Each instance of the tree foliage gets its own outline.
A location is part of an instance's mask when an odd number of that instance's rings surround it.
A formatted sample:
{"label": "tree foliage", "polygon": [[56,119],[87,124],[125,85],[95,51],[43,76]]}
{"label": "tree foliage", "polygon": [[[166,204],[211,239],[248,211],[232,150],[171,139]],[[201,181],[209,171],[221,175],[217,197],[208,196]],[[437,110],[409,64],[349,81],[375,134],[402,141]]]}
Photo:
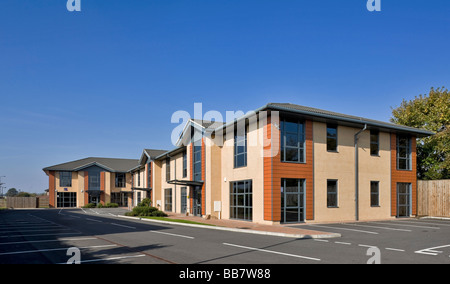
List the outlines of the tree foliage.
{"label": "tree foliage", "polygon": [[403,100],[401,104],[398,108],[393,109],[391,121],[398,124],[424,129],[435,132],[437,135],[419,139],[417,145],[417,165],[418,175],[420,179],[450,179],[450,92],[443,87],[437,89],[431,88],[429,95],[421,95],[410,101]]}

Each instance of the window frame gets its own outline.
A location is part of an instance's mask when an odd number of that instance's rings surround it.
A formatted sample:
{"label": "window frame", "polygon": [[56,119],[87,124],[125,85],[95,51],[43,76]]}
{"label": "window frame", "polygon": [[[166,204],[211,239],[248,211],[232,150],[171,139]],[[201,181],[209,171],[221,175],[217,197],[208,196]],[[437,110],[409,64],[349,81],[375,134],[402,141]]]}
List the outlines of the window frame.
{"label": "window frame", "polygon": [[[230,201],[229,205],[230,207],[230,219],[237,220],[247,221],[252,222],[253,220],[253,182],[250,178],[250,180],[246,180],[234,181],[230,182],[230,195],[229,193]],[[243,185],[243,192],[240,192],[240,188],[239,185]],[[243,218],[239,218],[240,216],[240,210],[242,210]]]}
{"label": "window frame", "polygon": [[[331,124],[327,123],[326,126],[326,140],[327,152],[336,153],[338,152],[338,125],[336,124]],[[329,139],[331,139],[335,140],[335,149],[330,149]],[[330,136],[328,130],[330,129],[335,129],[336,133],[335,137]]]}
{"label": "window frame", "polygon": [[62,187],[72,187],[72,172],[68,171],[60,171],[59,174],[59,186]]}
{"label": "window frame", "polygon": [[169,156],[168,158],[166,158],[165,162],[166,166],[165,170],[166,174],[166,182],[169,181],[170,181],[171,171],[171,167],[170,162],[171,160]]}
{"label": "window frame", "polygon": [[[408,135],[398,135],[397,133],[396,142],[396,151],[397,149],[396,158],[397,170],[408,171],[412,171],[412,140],[410,136]],[[400,157],[400,153],[402,148],[405,152],[406,153],[406,157]],[[403,138],[407,141],[406,145],[401,145],[400,142]],[[401,161],[405,161],[406,162],[405,166],[407,167],[405,168],[401,168]]]}
{"label": "window frame", "polygon": [[[305,129],[306,125],[304,121],[298,120],[281,119],[280,122],[280,152],[280,156],[281,162],[286,163],[291,163],[302,164],[306,163],[306,138]],[[286,154],[288,149],[297,149],[297,161],[290,161],[286,159]],[[288,134],[297,136],[297,146],[288,146],[286,138]],[[297,132],[286,131],[286,123],[292,123],[297,125]]]}
{"label": "window frame", "polygon": [[[115,187],[118,188],[125,188],[126,186],[126,173],[115,173]],[[119,177],[119,175],[123,177],[123,178],[122,182]]]}
{"label": "window frame", "polygon": [[182,177],[185,178],[187,177],[187,153],[185,150],[183,153],[183,172]]}
{"label": "window frame", "polygon": [[[339,206],[339,197],[338,199],[339,187],[338,180],[336,179],[328,179],[327,182],[327,208],[338,208]],[[335,183],[335,192],[331,192],[330,189],[330,183],[333,182]],[[331,200],[332,202],[331,196],[334,196],[335,201],[335,205],[330,204]]]}
{"label": "window frame", "polygon": [[[370,155],[373,156],[378,156],[379,158],[380,144],[380,132],[377,130],[370,130]],[[375,135],[376,137],[376,141],[373,141],[372,139]],[[375,147],[376,145],[376,149]]]}
{"label": "window frame", "polygon": [[172,212],[173,208],[173,203],[172,201],[173,197],[172,192],[172,188],[165,188],[164,191],[164,211],[171,212]]}
{"label": "window frame", "polygon": [[[247,128],[245,125],[244,130],[244,135],[242,136],[238,135],[238,131],[237,126],[234,130],[234,159],[233,157],[234,163],[234,168],[239,168],[246,167],[247,165],[247,155],[248,151],[247,144],[248,146],[247,139],[248,139],[247,132]],[[237,147],[243,147],[238,144],[243,142],[242,141],[244,142],[244,150],[241,152],[239,152],[239,148]],[[239,164],[239,159],[242,155],[244,157],[243,162],[243,164]]]}
{"label": "window frame", "polygon": [[[378,181],[370,181],[370,203],[371,207],[380,207],[380,190],[379,186],[380,182]],[[375,184],[376,186],[376,192],[373,191]]]}

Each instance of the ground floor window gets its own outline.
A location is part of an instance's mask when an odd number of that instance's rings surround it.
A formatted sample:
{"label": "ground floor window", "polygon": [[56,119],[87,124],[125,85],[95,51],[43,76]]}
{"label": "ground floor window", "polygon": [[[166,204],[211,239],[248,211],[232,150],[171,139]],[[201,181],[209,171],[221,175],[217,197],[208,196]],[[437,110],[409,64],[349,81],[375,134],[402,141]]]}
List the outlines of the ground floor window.
{"label": "ground floor window", "polygon": [[252,221],[252,180],[245,180],[243,181],[236,181],[230,183],[230,219],[237,219],[241,220]]}
{"label": "ground floor window", "polygon": [[166,189],[165,190],[165,211],[167,211],[171,212],[172,210],[172,189],[170,188]]}
{"label": "ground floor window", "polygon": [[411,183],[398,183],[397,186],[397,217],[408,217],[412,214],[411,211]]}
{"label": "ground floor window", "polygon": [[115,192],[111,193],[111,203],[115,203],[119,205],[119,207],[127,207],[128,205],[128,193],[122,192]]}
{"label": "ground floor window", "polygon": [[281,179],[281,223],[298,222],[303,222],[305,219],[305,179]]}
{"label": "ground floor window", "polygon": [[76,192],[58,192],[57,195],[57,207],[60,208],[69,208],[76,207],[77,205],[77,196]]}

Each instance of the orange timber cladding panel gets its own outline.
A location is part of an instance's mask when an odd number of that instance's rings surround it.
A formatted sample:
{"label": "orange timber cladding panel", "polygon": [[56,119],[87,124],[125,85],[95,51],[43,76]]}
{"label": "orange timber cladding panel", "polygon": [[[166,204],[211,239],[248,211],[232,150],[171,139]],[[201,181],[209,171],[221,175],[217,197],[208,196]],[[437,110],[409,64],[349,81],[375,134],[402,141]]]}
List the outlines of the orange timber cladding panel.
{"label": "orange timber cladding panel", "polygon": [[[305,132],[306,162],[301,164],[295,163],[287,163],[281,162],[280,152],[278,148],[278,154],[272,158],[270,157],[264,157],[264,219],[272,221],[281,221],[281,179],[285,178],[300,179],[305,179],[306,183],[305,193],[306,201],[306,220],[314,220],[314,207],[313,192],[314,188],[313,171],[313,125],[312,121],[305,121]],[[267,139],[271,138],[271,130],[270,116],[268,122],[265,128],[264,134]],[[264,147],[264,149],[269,150],[270,149],[270,145]],[[282,143],[276,143],[276,145],[280,145]]]}
{"label": "orange timber cladding panel", "polygon": [[56,184],[55,175],[55,171],[49,171],[49,207],[51,208],[55,208],[55,194]]}
{"label": "orange timber cladding panel", "polygon": [[411,150],[412,170],[397,170],[397,141],[396,143],[397,135],[395,134],[391,134],[391,215],[396,217],[397,213],[397,183],[411,183],[412,207],[412,214],[417,216],[417,166],[416,141],[416,137],[411,137]]}

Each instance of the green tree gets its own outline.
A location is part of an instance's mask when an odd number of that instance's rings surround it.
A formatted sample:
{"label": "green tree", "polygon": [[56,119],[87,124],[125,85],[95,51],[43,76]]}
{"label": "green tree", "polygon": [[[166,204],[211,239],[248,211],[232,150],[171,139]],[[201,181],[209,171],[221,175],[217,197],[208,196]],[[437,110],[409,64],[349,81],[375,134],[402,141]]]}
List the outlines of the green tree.
{"label": "green tree", "polygon": [[17,189],[15,188],[11,188],[7,191],[6,196],[11,197],[17,196],[18,192],[19,193]]}
{"label": "green tree", "polygon": [[398,124],[425,129],[436,133],[436,135],[419,139],[417,145],[417,163],[418,177],[421,179],[450,179],[450,92],[443,87],[437,89],[431,88],[429,95],[421,95],[410,101],[403,100],[401,104],[398,108],[393,109],[391,121]]}

